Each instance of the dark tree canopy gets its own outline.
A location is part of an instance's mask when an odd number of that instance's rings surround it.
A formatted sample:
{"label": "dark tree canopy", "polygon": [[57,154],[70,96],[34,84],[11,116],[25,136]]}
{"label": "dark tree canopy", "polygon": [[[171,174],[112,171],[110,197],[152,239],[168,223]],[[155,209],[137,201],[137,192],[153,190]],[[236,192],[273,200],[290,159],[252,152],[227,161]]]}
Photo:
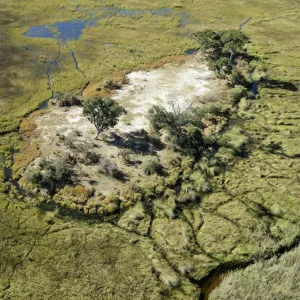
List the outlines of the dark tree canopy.
{"label": "dark tree canopy", "polygon": [[96,129],[97,133],[96,140],[103,131],[113,127],[117,124],[121,115],[126,113],[126,110],[117,102],[109,98],[97,98],[86,101],[84,105],[83,114],[88,118],[91,123],[93,123]]}
{"label": "dark tree canopy", "polygon": [[201,32],[197,32],[193,34],[194,38],[199,42],[199,49],[206,54],[210,56],[217,57],[219,56],[222,51],[222,46],[221,39],[219,33],[215,32],[211,30],[205,30]]}
{"label": "dark tree canopy", "polygon": [[202,32],[198,32],[194,34],[194,38],[198,41],[200,46],[200,50],[207,56],[209,67],[213,70],[217,71],[218,74],[222,75],[231,74],[235,64],[235,60],[239,55],[243,55],[245,53],[244,48],[245,44],[249,41],[248,37],[241,31],[232,29],[233,30],[229,30],[217,32],[210,30],[206,30]]}
{"label": "dark tree canopy", "polygon": [[245,44],[250,40],[248,38],[242,31],[238,30],[229,30],[227,31],[223,31],[220,33],[220,37],[222,45],[222,51],[226,56],[226,54],[230,56],[235,55],[239,53],[241,54],[244,53],[244,48]]}

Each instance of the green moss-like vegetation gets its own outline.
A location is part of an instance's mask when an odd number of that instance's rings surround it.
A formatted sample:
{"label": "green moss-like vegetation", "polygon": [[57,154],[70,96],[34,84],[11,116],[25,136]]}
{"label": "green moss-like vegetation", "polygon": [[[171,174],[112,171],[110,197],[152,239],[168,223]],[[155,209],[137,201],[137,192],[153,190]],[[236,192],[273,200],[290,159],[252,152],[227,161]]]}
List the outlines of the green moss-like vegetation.
{"label": "green moss-like vegetation", "polygon": [[[8,201],[0,197],[0,213],[1,217],[0,228],[1,269],[0,282],[1,287],[0,296],[5,299],[37,299],[41,298],[58,299],[88,299],[101,297],[107,299],[129,299],[133,297],[137,299],[163,299],[160,294],[164,294],[166,298],[179,299],[197,299],[199,292],[187,280],[181,280],[168,266],[167,262],[158,254],[154,251],[152,243],[137,235],[129,233],[110,224],[91,225],[78,221],[62,220],[57,217],[57,212],[45,212],[28,207],[24,204],[16,203],[12,199]],[[170,285],[168,280],[164,283],[160,281],[156,275],[152,273],[152,267],[162,274],[168,273],[170,277],[176,277],[178,290]]]}

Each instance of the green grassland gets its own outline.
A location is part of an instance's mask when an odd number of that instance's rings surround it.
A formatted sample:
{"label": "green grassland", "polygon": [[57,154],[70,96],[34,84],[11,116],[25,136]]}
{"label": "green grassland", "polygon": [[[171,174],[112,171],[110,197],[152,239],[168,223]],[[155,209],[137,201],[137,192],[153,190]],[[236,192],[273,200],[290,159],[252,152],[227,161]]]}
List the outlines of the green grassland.
{"label": "green grassland", "polygon": [[[162,58],[183,55],[184,51],[198,46],[190,37],[190,33],[207,28],[216,29],[237,28],[248,19],[253,18],[242,28],[252,41],[247,47],[250,53],[263,59],[268,77],[274,82],[260,89],[260,99],[241,102],[236,109],[239,117],[239,130],[233,127],[226,136],[233,148],[246,140],[250,141],[251,150],[246,158],[232,158],[227,149],[221,149],[220,156],[231,161],[225,173],[215,179],[213,193],[204,197],[200,203],[188,206],[174,219],[169,217],[175,205],[172,197],[162,204],[160,198],[155,201],[155,218],[142,234],[134,233],[128,225],[132,220],[127,220],[134,212],[123,214],[117,224],[98,224],[65,218],[53,212],[42,212],[28,204],[15,203],[17,197],[22,199],[16,191],[1,194],[1,250],[1,295],[5,299],[93,299],[96,295],[108,299],[198,299],[200,292],[193,283],[204,278],[218,266],[248,262],[256,258],[269,257],[278,251],[291,248],[300,236],[299,192],[300,156],[299,92],[290,87],[299,86],[300,70],[299,36],[300,32],[299,2],[295,0],[245,1],[231,0],[207,1],[107,1],[107,5],[125,9],[147,10],[168,7],[173,8],[168,17],[146,13],[135,17],[116,16],[104,17],[100,1],[20,1],[16,2],[1,0],[0,13],[0,134],[0,149],[9,158],[13,146],[18,150],[21,144],[18,130],[21,119],[51,96],[46,75],[48,63],[56,59],[58,52],[58,42],[52,39],[29,38],[22,36],[30,27],[78,18],[89,19],[92,10],[99,24],[85,29],[80,39],[66,43],[75,52],[79,67],[83,72],[77,71],[67,46],[61,43],[60,72],[53,68],[52,85],[53,91],[78,91],[88,82],[97,83],[119,71],[148,66]],[[190,14],[189,23],[184,27],[180,25],[181,13]],[[6,159],[0,162],[10,164],[12,160]],[[1,178],[6,179],[2,171]],[[83,9],[76,9],[80,5]]]}

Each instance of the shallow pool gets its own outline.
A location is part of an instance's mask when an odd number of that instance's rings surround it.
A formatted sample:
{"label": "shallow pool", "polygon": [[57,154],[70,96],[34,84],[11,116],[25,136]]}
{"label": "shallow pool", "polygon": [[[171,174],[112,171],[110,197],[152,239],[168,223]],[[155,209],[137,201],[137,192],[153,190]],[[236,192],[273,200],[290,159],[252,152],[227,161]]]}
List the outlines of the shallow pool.
{"label": "shallow pool", "polygon": [[96,23],[95,21],[77,20],[72,20],[65,22],[58,22],[54,24],[48,25],[50,24],[31,27],[24,35],[25,36],[39,38],[52,38],[62,40],[64,43],[68,40],[77,40],[81,36],[83,29],[90,26],[94,26]]}

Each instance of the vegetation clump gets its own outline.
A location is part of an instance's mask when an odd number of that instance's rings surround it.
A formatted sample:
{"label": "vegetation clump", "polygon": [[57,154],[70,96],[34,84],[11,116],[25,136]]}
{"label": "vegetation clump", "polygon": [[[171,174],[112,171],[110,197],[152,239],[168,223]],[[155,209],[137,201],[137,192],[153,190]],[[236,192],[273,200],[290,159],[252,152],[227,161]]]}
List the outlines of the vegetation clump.
{"label": "vegetation clump", "polygon": [[148,115],[152,128],[156,131],[163,129],[167,130],[169,138],[172,144],[176,147],[182,150],[183,153],[194,155],[200,152],[203,146],[203,139],[202,134],[200,129],[202,125],[201,121],[193,117],[189,110],[186,111],[174,110],[171,112],[160,106],[153,106],[149,111],[149,115]]}
{"label": "vegetation clump", "polygon": [[104,86],[105,89],[110,91],[119,89],[120,87],[121,86],[113,81],[114,80],[109,79],[105,81]]}
{"label": "vegetation clump", "polygon": [[231,89],[228,97],[232,104],[235,104],[244,97],[247,99],[255,99],[258,92],[259,85],[263,85],[265,81],[265,68],[258,58],[247,54],[246,45],[249,41],[249,39],[241,30],[232,30],[234,29],[217,32],[210,30],[206,30],[194,33],[194,37],[200,45],[200,49],[204,54],[208,62],[208,67],[215,72],[219,76],[226,79]]}
{"label": "vegetation clump", "polygon": [[100,161],[101,157],[101,155],[91,150],[90,150],[85,153],[85,159],[88,165],[89,164],[94,165],[98,163]]}
{"label": "vegetation clump", "polygon": [[235,87],[229,90],[228,95],[228,97],[232,104],[236,104],[237,103],[245,96],[246,96],[247,90],[248,89],[241,85],[235,85]]}
{"label": "vegetation clump", "polygon": [[159,161],[154,159],[148,161],[144,164],[143,169],[146,175],[161,174],[163,169]]}
{"label": "vegetation clump", "polygon": [[209,141],[209,147],[211,144],[207,137],[204,134],[204,130],[207,126],[204,122],[213,123],[217,123],[220,119],[222,114],[221,110],[218,106],[209,104],[199,108],[193,108],[191,107],[185,110],[173,109],[173,111],[168,111],[164,108],[160,106],[153,106],[149,111],[148,116],[152,128],[157,132],[164,129],[168,135],[168,139],[174,147],[176,149],[186,155],[195,156],[199,156],[207,146],[205,141]]}
{"label": "vegetation clump", "polygon": [[107,159],[103,158],[99,161],[98,168],[99,172],[105,175],[112,177],[116,179],[123,179],[124,175],[123,173],[118,167],[116,163]]}
{"label": "vegetation clump", "polygon": [[80,185],[74,186],[66,186],[57,193],[55,194],[54,198],[55,202],[60,204],[62,206],[76,211],[81,212],[87,215],[94,215],[105,216],[113,214],[119,209],[119,204],[120,202],[117,196],[112,194],[107,196],[101,194],[97,194],[92,190]]}
{"label": "vegetation clump", "polygon": [[63,93],[59,92],[54,95],[53,100],[52,98],[49,102],[49,104],[53,106],[64,107],[77,106],[81,106],[82,104],[82,102],[80,98],[75,95],[71,93]]}
{"label": "vegetation clump", "polygon": [[124,164],[125,163],[127,165],[132,165],[133,161],[132,163],[132,158],[131,156],[132,152],[128,149],[123,149],[119,151],[118,156],[119,157],[120,157]]}
{"label": "vegetation clump", "polygon": [[120,200],[120,207],[122,210],[126,210],[127,209],[134,204],[142,200],[142,194],[140,190],[136,186],[126,185],[120,192],[119,198]]}
{"label": "vegetation clump", "polygon": [[73,167],[73,163],[71,157],[67,155],[63,155],[65,156],[57,157],[53,159],[42,158],[37,167],[38,168],[28,170],[27,175],[28,180],[39,187],[47,190],[51,195],[55,192],[57,188],[61,188],[67,184],[74,182],[75,178]]}

